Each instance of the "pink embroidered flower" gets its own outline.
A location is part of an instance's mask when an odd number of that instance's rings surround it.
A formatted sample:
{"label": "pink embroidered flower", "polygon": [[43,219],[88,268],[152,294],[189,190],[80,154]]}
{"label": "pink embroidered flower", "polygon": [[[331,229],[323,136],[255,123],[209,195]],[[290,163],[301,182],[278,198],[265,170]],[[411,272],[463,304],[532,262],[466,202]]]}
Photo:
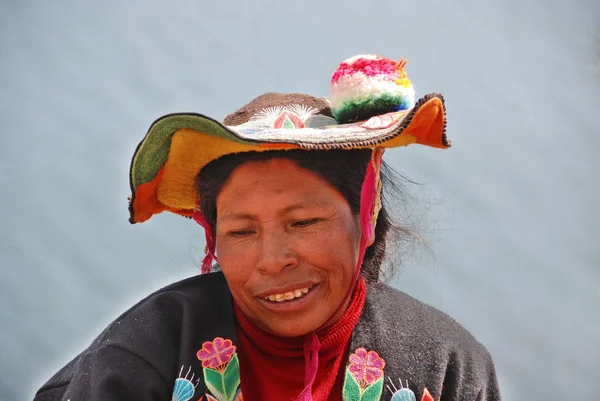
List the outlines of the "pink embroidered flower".
{"label": "pink embroidered flower", "polygon": [[385,361],[374,351],[368,351],[364,348],[358,348],[349,358],[350,363],[348,368],[354,377],[359,383],[364,384],[365,387],[371,384],[383,376],[383,370],[385,366]]}
{"label": "pink embroidered flower", "polygon": [[197,356],[200,361],[202,361],[202,366],[218,370],[229,362],[236,351],[236,347],[233,345],[231,340],[218,337],[211,342],[209,341],[203,343],[202,349],[197,352]]}

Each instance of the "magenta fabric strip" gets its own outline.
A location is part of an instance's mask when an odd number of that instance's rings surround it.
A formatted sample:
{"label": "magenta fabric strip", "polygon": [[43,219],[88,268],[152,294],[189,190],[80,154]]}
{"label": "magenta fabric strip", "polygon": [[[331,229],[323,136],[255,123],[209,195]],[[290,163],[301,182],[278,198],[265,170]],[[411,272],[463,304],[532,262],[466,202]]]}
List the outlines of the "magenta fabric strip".
{"label": "magenta fabric strip", "polygon": [[320,343],[316,333],[312,333],[306,336],[303,348],[306,363],[305,376],[305,387],[298,397],[297,401],[312,401],[312,387],[317,374],[319,363],[319,355]]}
{"label": "magenta fabric strip", "polygon": [[206,255],[203,260],[201,270],[202,274],[210,273],[212,265],[213,260],[218,262],[217,258],[215,255],[215,247],[216,245],[214,235],[210,226],[206,220],[204,216],[198,207],[193,214],[193,218],[198,224],[204,228],[206,241]]}

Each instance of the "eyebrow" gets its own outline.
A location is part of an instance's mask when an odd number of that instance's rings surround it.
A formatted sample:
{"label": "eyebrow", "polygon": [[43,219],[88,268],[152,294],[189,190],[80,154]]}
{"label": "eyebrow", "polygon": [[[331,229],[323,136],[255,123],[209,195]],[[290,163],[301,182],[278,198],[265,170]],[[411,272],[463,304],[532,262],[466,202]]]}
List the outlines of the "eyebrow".
{"label": "eyebrow", "polygon": [[[222,216],[222,221],[248,220],[257,220],[256,215],[251,214],[247,213],[230,213]],[[305,203],[299,203],[293,204],[283,209],[279,214],[286,214],[298,210],[302,209],[306,209],[312,206],[316,206],[318,204],[315,202],[307,202]]]}

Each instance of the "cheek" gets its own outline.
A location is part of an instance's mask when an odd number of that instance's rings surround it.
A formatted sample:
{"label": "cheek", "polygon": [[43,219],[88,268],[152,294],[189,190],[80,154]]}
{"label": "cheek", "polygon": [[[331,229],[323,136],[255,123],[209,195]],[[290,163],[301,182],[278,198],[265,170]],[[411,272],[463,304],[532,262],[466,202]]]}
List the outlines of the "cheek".
{"label": "cheek", "polygon": [[242,239],[231,237],[227,235],[217,235],[215,246],[215,252],[220,266],[226,269],[235,264],[243,266],[255,258],[254,252],[256,251],[255,241],[251,241],[247,239]]}
{"label": "cheek", "polygon": [[247,248],[237,247],[233,244],[228,244],[222,243],[220,246],[217,240],[216,252],[220,267],[228,283],[229,288],[236,299],[244,296],[244,289],[245,285],[252,277],[254,269],[254,257],[251,252]]}
{"label": "cheek", "polygon": [[358,259],[358,251],[359,241],[356,240],[352,232],[345,229],[330,230],[307,240],[301,243],[302,246],[298,248],[299,257],[326,274],[331,286],[338,288],[347,285],[351,282]]}

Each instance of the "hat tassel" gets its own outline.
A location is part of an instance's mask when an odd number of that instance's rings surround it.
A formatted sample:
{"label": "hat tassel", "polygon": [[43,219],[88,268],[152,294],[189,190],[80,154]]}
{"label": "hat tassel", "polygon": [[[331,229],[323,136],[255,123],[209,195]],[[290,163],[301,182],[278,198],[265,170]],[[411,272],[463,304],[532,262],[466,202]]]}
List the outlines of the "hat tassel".
{"label": "hat tassel", "polygon": [[215,254],[215,239],[210,224],[206,220],[203,214],[198,207],[194,212],[192,217],[198,224],[204,228],[206,241],[205,252],[206,254],[203,260],[201,270],[201,274],[206,274],[211,272],[212,268],[213,260],[218,262],[217,258]]}

